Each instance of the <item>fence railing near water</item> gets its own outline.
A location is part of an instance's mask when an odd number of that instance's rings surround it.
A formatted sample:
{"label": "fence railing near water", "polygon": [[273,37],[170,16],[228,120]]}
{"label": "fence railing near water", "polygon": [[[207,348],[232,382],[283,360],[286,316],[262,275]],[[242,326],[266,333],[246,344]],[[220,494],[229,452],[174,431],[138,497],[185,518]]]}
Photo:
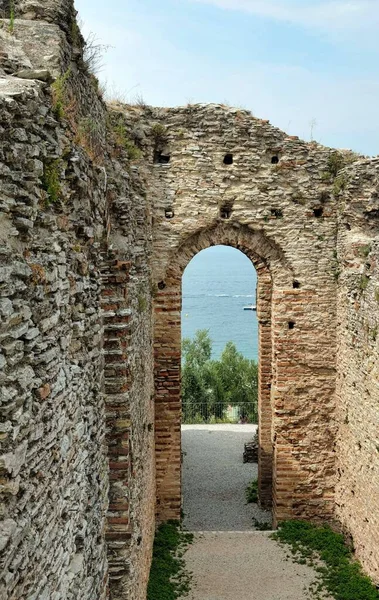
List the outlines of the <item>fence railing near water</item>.
{"label": "fence railing near water", "polygon": [[202,403],[183,403],[182,408],[182,424],[192,424],[243,423],[258,423],[258,415],[256,403],[249,402],[241,404],[238,406],[232,406],[225,403],[216,403],[212,404]]}

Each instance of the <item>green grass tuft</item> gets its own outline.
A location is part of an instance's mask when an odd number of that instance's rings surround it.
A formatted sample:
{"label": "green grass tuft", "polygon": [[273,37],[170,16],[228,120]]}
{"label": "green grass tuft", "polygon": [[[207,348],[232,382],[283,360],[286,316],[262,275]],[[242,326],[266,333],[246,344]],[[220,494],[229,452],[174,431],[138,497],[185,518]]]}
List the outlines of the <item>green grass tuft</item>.
{"label": "green grass tuft", "polygon": [[246,498],[247,503],[257,503],[258,501],[258,480],[254,478],[247,487],[245,492]]}
{"label": "green grass tuft", "polygon": [[350,548],[345,544],[343,536],[335,532],[328,525],[318,526],[302,521],[286,521],[281,523],[278,531],[273,534],[273,538],[290,545],[293,553],[298,561],[312,563],[316,559],[321,559],[324,564],[315,567],[320,576],[322,586],[332,595],[335,600],[379,600],[379,592],[371,581],[362,571],[360,564],[354,560]]}
{"label": "green grass tuft", "polygon": [[67,99],[67,83],[70,77],[71,73],[71,69],[69,68],[62,75],[57,78],[51,86],[52,92],[53,109],[55,115],[58,120],[62,120],[65,116]]}
{"label": "green grass tuft", "polygon": [[125,151],[126,151],[129,160],[136,160],[142,158],[142,153],[141,149],[137,147],[133,141],[128,137],[126,127],[122,117],[120,116],[116,122],[110,122],[109,125],[113,134],[113,140],[116,145],[117,146]]}
{"label": "green grass tuft", "polygon": [[190,578],[184,567],[184,562],[182,558],[186,546],[191,543],[194,535],[181,531],[179,522],[175,521],[170,521],[160,525],[157,531],[154,542],[153,551],[153,558],[151,567],[147,593],[147,600],[175,600],[189,591],[189,586]]}
{"label": "green grass tuft", "polygon": [[366,274],[362,274],[360,278],[359,284],[359,288],[361,292],[365,291],[369,285],[370,279]]}
{"label": "green grass tuft", "polygon": [[62,166],[62,162],[59,158],[50,162],[44,164],[44,169],[42,179],[42,188],[46,191],[47,195],[47,199],[48,203],[56,203],[60,200],[62,195],[61,188],[60,173]]}
{"label": "green grass tuft", "polygon": [[8,30],[10,34],[13,34],[14,32],[15,18],[15,9],[14,0],[11,0],[10,3],[10,14]]}

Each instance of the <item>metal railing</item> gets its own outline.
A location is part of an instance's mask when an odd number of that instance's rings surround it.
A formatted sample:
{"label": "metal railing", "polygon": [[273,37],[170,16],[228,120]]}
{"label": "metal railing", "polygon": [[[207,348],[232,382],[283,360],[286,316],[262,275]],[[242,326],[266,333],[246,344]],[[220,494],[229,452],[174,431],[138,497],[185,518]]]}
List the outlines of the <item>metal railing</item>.
{"label": "metal railing", "polygon": [[182,403],[182,424],[192,424],[243,423],[258,423],[258,415],[256,403],[249,402],[241,404],[237,406],[232,406],[225,403],[216,403],[212,404],[202,403]]}

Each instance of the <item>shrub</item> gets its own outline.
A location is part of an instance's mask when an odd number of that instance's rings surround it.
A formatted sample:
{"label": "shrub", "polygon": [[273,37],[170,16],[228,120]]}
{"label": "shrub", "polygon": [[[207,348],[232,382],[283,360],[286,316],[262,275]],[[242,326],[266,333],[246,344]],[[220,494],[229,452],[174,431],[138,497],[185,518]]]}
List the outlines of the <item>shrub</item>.
{"label": "shrub", "polygon": [[337,175],[339,170],[341,170],[344,166],[344,159],[343,157],[339,152],[335,151],[330,154],[328,158],[328,172],[329,172],[331,176],[336,177]]}
{"label": "shrub", "polygon": [[161,124],[159,123],[155,123],[152,127],[152,132],[153,136],[155,139],[156,143],[165,143],[167,140],[167,128]]}

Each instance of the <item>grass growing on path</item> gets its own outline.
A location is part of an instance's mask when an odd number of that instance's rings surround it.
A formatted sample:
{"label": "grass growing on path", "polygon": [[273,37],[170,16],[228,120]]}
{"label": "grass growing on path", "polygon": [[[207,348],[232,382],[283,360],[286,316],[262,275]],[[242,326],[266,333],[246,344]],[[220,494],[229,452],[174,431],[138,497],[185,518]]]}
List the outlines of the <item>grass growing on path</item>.
{"label": "grass growing on path", "polygon": [[185,570],[183,556],[186,546],[191,543],[194,535],[181,531],[179,521],[170,521],[160,525],[156,533],[153,549],[153,558],[150,573],[147,595],[147,600],[175,600],[189,591],[189,586],[190,576]]}
{"label": "grass growing on path", "polygon": [[247,487],[245,492],[246,498],[247,503],[257,503],[258,501],[258,480],[254,478]]}
{"label": "grass growing on path", "polygon": [[[318,526],[302,521],[285,521],[280,526],[278,530],[272,537],[291,546],[292,553],[302,562],[307,562],[312,564],[320,575],[322,584],[317,591],[321,591],[322,586],[337,600],[379,600],[379,592],[369,578],[364,574],[360,565],[353,557],[352,552],[345,543],[342,535],[334,532],[329,526]],[[317,564],[317,559],[321,559],[325,563],[321,566]]]}

